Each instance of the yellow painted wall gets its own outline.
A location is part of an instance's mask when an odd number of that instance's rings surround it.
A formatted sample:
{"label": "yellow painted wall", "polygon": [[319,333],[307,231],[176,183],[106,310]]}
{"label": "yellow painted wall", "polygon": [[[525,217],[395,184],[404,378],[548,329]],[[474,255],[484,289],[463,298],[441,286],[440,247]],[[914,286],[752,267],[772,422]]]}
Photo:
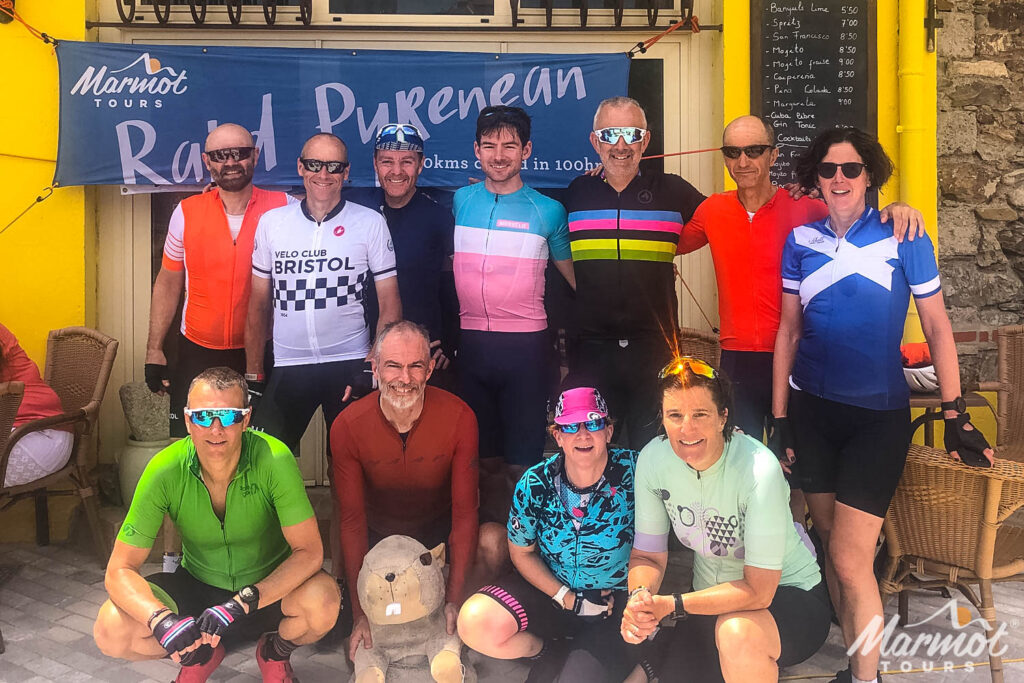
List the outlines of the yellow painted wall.
{"label": "yellow painted wall", "polygon": [[[0,321],[18,336],[22,346],[41,366],[44,359],[46,334],[52,328],[91,323],[94,307],[93,246],[83,187],[60,189],[0,235]],[[18,22],[0,25],[0,107],[0,229],[28,206],[52,180],[58,139],[58,70],[53,48],[35,38]],[[24,20],[38,29],[58,39],[84,40],[85,36],[85,6],[81,0],[52,0],[37,2],[18,1],[15,7]]]}

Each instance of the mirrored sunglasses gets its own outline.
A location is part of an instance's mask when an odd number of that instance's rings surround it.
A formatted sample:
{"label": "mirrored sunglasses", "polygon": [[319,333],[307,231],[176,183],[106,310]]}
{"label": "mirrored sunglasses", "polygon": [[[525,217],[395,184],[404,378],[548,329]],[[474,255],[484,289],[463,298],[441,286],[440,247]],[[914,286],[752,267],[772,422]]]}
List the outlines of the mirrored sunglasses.
{"label": "mirrored sunglasses", "polygon": [[326,161],[315,159],[302,158],[300,161],[306,170],[312,173],[317,173],[326,166],[327,172],[331,174],[340,174],[349,166],[349,162],[345,161]]}
{"label": "mirrored sunglasses", "polygon": [[762,144],[739,147],[728,145],[720,147],[720,150],[725,157],[729,159],[738,159],[743,153],[750,159],[754,159],[758,158],[767,151],[773,148],[773,145]]}
{"label": "mirrored sunglasses", "polygon": [[717,372],[711,365],[702,360],[687,356],[676,358],[669,362],[659,373],[658,378],[663,379],[670,376],[676,375],[680,375],[688,369],[696,375],[702,376],[711,379],[717,379]]}
{"label": "mirrored sunglasses", "polygon": [[582,426],[584,426],[588,432],[598,432],[606,427],[606,418],[596,418],[583,422],[567,424],[556,424],[556,428],[563,433],[568,434],[577,434]]}
{"label": "mirrored sunglasses", "polygon": [[222,163],[229,160],[238,161],[251,158],[255,147],[231,147],[214,150],[208,150],[206,153],[209,159],[216,163]]}
{"label": "mirrored sunglasses", "polygon": [[641,141],[646,137],[648,130],[636,127],[608,127],[593,131],[600,142],[611,144],[616,144],[620,138],[624,140],[626,144],[634,144]]}
{"label": "mirrored sunglasses", "polygon": [[219,408],[192,410],[185,407],[184,412],[194,425],[207,428],[212,426],[214,419],[219,419],[221,424],[224,428],[230,427],[239,422],[250,413],[251,408]]}
{"label": "mirrored sunglasses", "polygon": [[418,137],[423,137],[417,127],[410,124],[403,124],[389,123],[391,124],[386,124],[379,129],[377,136],[378,140],[383,136],[395,135],[399,131],[406,135],[412,135]]}
{"label": "mirrored sunglasses", "polygon": [[820,162],[817,166],[817,172],[820,177],[827,179],[831,179],[836,175],[837,169],[841,169],[844,176],[848,179],[854,179],[860,176],[865,168],[865,164],[858,162],[847,162],[839,164],[831,162]]}

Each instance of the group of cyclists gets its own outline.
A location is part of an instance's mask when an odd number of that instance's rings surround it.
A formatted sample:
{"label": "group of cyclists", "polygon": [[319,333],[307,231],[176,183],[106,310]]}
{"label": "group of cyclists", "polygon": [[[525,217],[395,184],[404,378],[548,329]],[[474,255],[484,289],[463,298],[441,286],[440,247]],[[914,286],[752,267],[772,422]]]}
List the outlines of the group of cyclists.
{"label": "group of cyclists", "polygon": [[[256,657],[265,681],[293,681],[290,652],[331,630],[353,569],[334,562],[336,583],[320,570],[322,548],[291,452],[318,406],[331,429],[332,482],[344,532],[330,532],[351,565],[375,537],[373,486],[384,499],[431,501],[423,544],[456,538],[458,586],[449,583],[448,624],[469,647],[492,657],[527,661],[530,681],[777,680],[780,667],[800,663],[821,648],[835,613],[848,647],[883,609],[871,567],[879,530],[902,470],[910,440],[909,397],[899,351],[910,295],[914,296],[940,384],[947,450],[965,462],[991,463],[992,452],[964,409],[951,327],[944,306],[934,250],[918,211],[898,203],[877,211],[868,196],[887,182],[893,166],[875,137],[856,129],[823,130],[801,156],[793,189],[773,186],[769,172],[778,155],[770,123],[747,115],[726,126],[721,151],[737,189],[706,197],[680,177],[640,165],[651,136],[642,106],[628,97],[613,97],[599,104],[589,135],[602,167],[571,182],[563,204],[524,185],[519,171],[532,152],[529,115],[519,107],[489,106],[478,117],[474,149],[485,178],[456,192],[450,214],[417,185],[425,142],[414,125],[389,123],[378,130],[373,158],[381,188],[357,193],[365,207],[343,192],[350,162],[345,142],[328,133],[311,136],[296,163],[306,191],[302,201],[251,187],[257,152],[247,130],[229,123],[209,134],[204,159],[217,186],[176,208],[154,290],[146,373],[150,389],[172,393],[172,424],[190,435],[154,458],[139,486],[107,571],[108,601],[97,620],[96,637],[105,653],[130,659],[170,655],[182,664],[181,681],[206,681],[224,655],[219,637],[243,621],[260,636]],[[673,258],[710,244],[719,290],[721,361],[680,356]],[[498,561],[473,564],[475,551],[496,557],[488,526],[459,522],[477,509],[478,462],[506,479],[512,496],[503,533],[512,569]],[[553,346],[543,297],[548,261],[574,292],[567,375],[549,408]],[[165,511],[182,530],[184,558],[179,572],[144,579],[138,574]],[[692,591],[664,591],[670,533],[695,553]],[[856,648],[835,681],[878,681],[878,646]],[[178,361],[169,376],[163,346],[182,288],[186,293]],[[449,270],[460,314],[457,345],[441,341]],[[822,548],[821,569],[804,531],[804,501]],[[441,453],[427,484],[413,479],[430,448]],[[373,645],[358,622],[351,647]],[[416,521],[394,519],[389,526],[418,534]],[[558,452],[543,458],[549,436]]]}

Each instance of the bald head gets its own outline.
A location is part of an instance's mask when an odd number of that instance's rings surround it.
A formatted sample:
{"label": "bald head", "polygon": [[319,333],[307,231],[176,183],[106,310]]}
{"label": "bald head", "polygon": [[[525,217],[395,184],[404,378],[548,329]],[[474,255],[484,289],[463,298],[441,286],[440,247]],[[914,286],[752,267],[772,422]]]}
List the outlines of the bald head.
{"label": "bald head", "polygon": [[205,142],[205,151],[234,147],[253,147],[254,143],[253,139],[249,131],[242,126],[232,123],[226,123],[219,126],[209,133]]}
{"label": "bald head", "polygon": [[[309,138],[304,144],[300,154],[300,158],[308,158],[312,157],[327,160],[343,160],[347,161],[348,157],[347,152],[347,147],[341,138],[335,135],[328,133],[317,133]],[[317,156],[311,151],[315,149],[319,153],[327,155],[324,156]]]}
{"label": "bald head", "polygon": [[[736,118],[728,124],[723,132],[723,145],[734,145],[761,144],[774,145],[774,132],[771,126],[762,118],[751,115]],[[736,137],[742,138],[744,142],[730,141]],[[747,140],[757,140],[751,143]]]}

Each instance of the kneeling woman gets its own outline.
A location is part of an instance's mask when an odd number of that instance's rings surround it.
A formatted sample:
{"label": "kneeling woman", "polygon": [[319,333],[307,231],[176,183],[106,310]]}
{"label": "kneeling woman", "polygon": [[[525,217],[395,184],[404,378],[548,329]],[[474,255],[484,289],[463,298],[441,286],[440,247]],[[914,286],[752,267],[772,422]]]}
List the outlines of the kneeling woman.
{"label": "kneeling woman", "polygon": [[508,524],[509,550],[516,572],[472,595],[462,607],[458,621],[459,634],[468,646],[493,658],[534,660],[529,681],[604,681],[619,683],[632,674],[640,681],[647,677],[636,665],[639,649],[626,645],[618,635],[619,618],[625,603],[626,573],[633,533],[633,485],[636,451],[608,447],[613,431],[604,401],[594,388],[575,388],[560,395],[551,431],[562,452],[528,469],[516,486]]}
{"label": "kneeling woman", "polygon": [[[666,616],[677,620],[674,628],[663,630],[658,637],[671,640],[655,668],[661,680],[726,681],[772,681],[778,679],[778,667],[800,663],[817,651],[828,635],[830,619],[829,599],[814,556],[799,536],[789,511],[789,488],[777,459],[762,443],[733,430],[728,380],[701,360],[685,358],[675,360],[661,372],[663,431],[641,451],[636,474],[636,533],[629,568],[630,596],[621,625],[622,637],[629,643],[641,643]],[[658,594],[666,570],[668,534],[672,530],[684,545],[695,550],[692,593]]]}

